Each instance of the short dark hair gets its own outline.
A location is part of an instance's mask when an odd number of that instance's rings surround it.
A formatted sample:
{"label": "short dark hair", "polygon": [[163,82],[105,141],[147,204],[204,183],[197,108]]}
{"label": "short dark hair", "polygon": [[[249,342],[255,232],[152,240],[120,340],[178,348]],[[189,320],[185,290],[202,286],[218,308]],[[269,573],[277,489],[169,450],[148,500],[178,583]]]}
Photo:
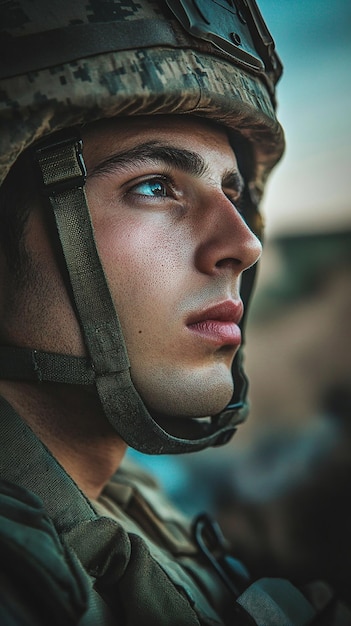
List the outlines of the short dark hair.
{"label": "short dark hair", "polygon": [[10,269],[19,276],[22,276],[27,264],[28,257],[25,244],[25,230],[28,217],[32,207],[40,197],[37,184],[37,178],[34,167],[28,152],[23,152],[11,168],[0,189],[0,244]]}

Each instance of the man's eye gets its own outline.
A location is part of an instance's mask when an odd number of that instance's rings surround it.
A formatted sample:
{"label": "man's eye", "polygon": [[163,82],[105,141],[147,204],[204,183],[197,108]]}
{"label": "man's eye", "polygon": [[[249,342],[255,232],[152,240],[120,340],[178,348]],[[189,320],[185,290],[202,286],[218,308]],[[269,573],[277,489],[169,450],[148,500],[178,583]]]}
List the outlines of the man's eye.
{"label": "man's eye", "polygon": [[167,186],[162,180],[158,179],[154,179],[150,180],[146,180],[134,186],[132,190],[135,194],[151,197],[166,197],[168,194]]}
{"label": "man's eye", "polygon": [[238,196],[238,195],[233,196],[232,194],[226,194],[226,196],[229,200],[235,207],[238,212],[241,213],[242,213],[243,209],[243,196],[241,195]]}

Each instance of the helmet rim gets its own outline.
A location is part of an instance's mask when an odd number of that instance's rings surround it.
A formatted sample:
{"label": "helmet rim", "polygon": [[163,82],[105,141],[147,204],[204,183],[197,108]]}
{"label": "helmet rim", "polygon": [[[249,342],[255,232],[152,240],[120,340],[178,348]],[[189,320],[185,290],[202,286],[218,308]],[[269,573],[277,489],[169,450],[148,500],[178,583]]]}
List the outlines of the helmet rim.
{"label": "helmet rim", "polygon": [[275,115],[274,106],[267,88],[259,77],[246,73],[227,60],[197,51],[156,47],[145,50],[130,50],[102,54],[42,70],[3,80],[1,89],[5,95],[0,110],[0,185],[21,152],[37,140],[57,131],[103,119],[118,116],[163,115],[195,115],[222,124],[227,128],[243,135],[253,146],[255,165],[255,185],[261,196],[266,178],[284,152],[284,133]]}

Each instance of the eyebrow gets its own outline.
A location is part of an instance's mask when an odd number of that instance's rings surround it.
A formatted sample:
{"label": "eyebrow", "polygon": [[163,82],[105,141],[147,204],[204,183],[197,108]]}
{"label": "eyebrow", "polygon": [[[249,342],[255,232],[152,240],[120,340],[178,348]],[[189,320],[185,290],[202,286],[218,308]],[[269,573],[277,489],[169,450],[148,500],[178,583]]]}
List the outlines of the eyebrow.
{"label": "eyebrow", "polygon": [[119,168],[128,168],[128,166],[141,165],[148,161],[158,162],[162,162],[172,167],[175,167],[194,176],[199,177],[207,171],[207,166],[201,156],[194,152],[165,145],[156,141],[140,144],[126,151],[114,154],[96,165],[89,174],[89,176],[104,175],[112,172]]}
{"label": "eyebrow", "polygon": [[[128,169],[129,166],[141,165],[151,161],[155,163],[163,163],[198,178],[207,173],[209,169],[203,158],[199,154],[195,152],[166,145],[156,141],[144,143],[122,152],[114,154],[98,163],[88,174],[89,178],[106,175],[114,172],[119,169]],[[225,172],[223,178],[223,185],[234,189],[241,192],[243,187],[243,181],[240,173],[236,170]]]}

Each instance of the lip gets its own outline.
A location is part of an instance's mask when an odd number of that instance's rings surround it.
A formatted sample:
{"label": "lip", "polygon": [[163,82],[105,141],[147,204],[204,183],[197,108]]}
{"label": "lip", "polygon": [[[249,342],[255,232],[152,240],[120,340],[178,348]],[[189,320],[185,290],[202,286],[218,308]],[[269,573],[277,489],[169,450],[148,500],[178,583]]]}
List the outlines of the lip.
{"label": "lip", "polygon": [[189,330],[199,335],[204,339],[218,345],[232,345],[238,347],[241,343],[241,332],[239,326],[243,313],[243,305],[240,300],[236,302],[228,300],[190,315],[186,323]]}

